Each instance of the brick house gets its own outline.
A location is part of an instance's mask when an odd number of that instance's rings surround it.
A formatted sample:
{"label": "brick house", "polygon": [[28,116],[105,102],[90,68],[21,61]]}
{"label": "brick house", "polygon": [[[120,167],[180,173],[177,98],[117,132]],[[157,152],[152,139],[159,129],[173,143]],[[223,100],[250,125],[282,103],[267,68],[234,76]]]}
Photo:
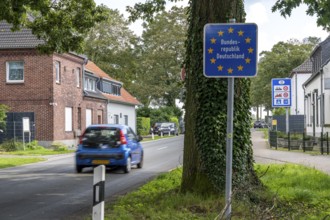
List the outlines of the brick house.
{"label": "brick house", "polygon": [[[7,118],[7,127],[6,132],[7,138],[13,138],[21,140],[24,133],[26,138],[38,140],[40,145],[47,146],[51,145],[55,141],[59,141],[69,146],[75,145],[76,136],[89,124],[94,123],[103,123],[107,121],[107,99],[98,91],[85,93],[83,83],[84,67],[87,61],[85,57],[80,56],[73,53],[44,55],[37,53],[36,46],[43,42],[35,37],[28,28],[17,32],[10,32],[11,26],[4,22],[0,22],[0,103],[10,107],[10,111]],[[22,125],[25,130],[28,126],[28,133],[22,132]],[[28,125],[24,127],[23,121],[27,119]]]}
{"label": "brick house", "polygon": [[116,80],[112,78],[96,65],[92,61],[88,61],[86,65],[85,72],[85,78],[92,76],[98,77],[97,86],[98,90],[102,92],[102,94],[107,100],[107,123],[112,124],[124,124],[129,125],[136,132],[136,112],[135,107],[142,105],[139,101],[135,98],[123,87],[123,83]]}

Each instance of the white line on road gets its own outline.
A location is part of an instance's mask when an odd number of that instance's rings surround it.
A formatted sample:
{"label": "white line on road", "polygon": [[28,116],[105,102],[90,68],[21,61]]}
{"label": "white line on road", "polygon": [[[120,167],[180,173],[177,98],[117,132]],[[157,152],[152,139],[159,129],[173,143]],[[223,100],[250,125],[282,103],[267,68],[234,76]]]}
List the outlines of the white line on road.
{"label": "white line on road", "polygon": [[158,150],[162,150],[167,148],[169,147],[161,147],[163,148],[158,148]]}

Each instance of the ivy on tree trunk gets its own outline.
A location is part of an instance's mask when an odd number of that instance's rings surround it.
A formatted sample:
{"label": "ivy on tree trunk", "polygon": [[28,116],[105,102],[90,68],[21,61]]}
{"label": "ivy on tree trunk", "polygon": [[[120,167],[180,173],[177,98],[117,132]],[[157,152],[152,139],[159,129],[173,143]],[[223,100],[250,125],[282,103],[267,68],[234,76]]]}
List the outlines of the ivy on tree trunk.
{"label": "ivy on tree trunk", "polygon": [[[222,191],[225,189],[226,167],[226,142],[227,108],[227,79],[222,79],[206,78],[203,74],[203,29],[205,24],[210,23],[226,23],[231,18],[235,18],[237,23],[244,22],[245,15],[243,1],[241,0],[190,0],[189,26],[186,44],[186,55],[185,66],[187,74],[186,81],[186,103],[184,152],[183,175],[181,188],[183,192],[188,191],[207,192],[211,189],[217,191]],[[233,187],[240,187],[246,184],[251,184],[258,183],[258,179],[253,169],[253,156],[250,129],[251,118],[250,113],[250,100],[249,96],[250,84],[250,79],[235,78],[235,82],[233,156]]]}

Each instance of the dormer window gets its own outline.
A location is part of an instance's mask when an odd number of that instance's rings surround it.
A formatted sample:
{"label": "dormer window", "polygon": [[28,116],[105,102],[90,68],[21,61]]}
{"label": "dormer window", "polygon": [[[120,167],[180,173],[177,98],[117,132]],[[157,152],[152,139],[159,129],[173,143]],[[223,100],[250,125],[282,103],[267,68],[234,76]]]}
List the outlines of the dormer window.
{"label": "dormer window", "polygon": [[84,89],[88,91],[95,91],[96,85],[96,80],[93,78],[89,77],[85,77],[85,82]]}
{"label": "dormer window", "polygon": [[103,81],[103,86],[102,90],[103,90],[102,92],[114,95],[120,96],[121,94],[120,89],[121,91],[121,86],[120,84],[116,84],[112,82]]}

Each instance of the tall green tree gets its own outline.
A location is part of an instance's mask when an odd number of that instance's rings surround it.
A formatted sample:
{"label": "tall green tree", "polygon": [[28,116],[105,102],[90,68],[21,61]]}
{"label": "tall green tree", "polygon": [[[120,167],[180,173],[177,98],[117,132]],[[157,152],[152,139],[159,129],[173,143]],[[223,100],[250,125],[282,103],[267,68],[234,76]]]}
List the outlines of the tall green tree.
{"label": "tall green tree", "polygon": [[261,57],[258,66],[258,77],[252,79],[251,94],[252,106],[256,107],[262,105],[269,109],[273,108],[272,107],[271,100],[271,78],[284,78],[288,77],[293,69],[298,66],[302,64],[309,56],[312,50],[321,39],[314,37],[308,37],[310,38],[305,38],[302,42],[298,40],[294,39],[287,42],[279,42],[272,47],[271,51],[262,51],[260,54]]}
{"label": "tall green tree", "polygon": [[330,0],[277,0],[272,9],[273,12],[277,11],[281,11],[280,12],[283,17],[290,16],[293,9],[301,5],[302,4],[306,4],[308,8],[306,12],[307,14],[311,16],[316,15],[317,17],[317,25],[322,27],[327,30],[330,31]]}
{"label": "tall green tree", "polygon": [[135,84],[140,87],[139,91],[143,91],[146,85],[148,88],[147,94],[149,101],[153,101],[158,105],[175,106],[175,99],[179,98],[179,94],[182,87],[180,77],[181,65],[184,59],[185,47],[184,45],[187,28],[187,22],[186,9],[184,8],[173,7],[171,10],[162,12],[158,15],[150,22],[146,22],[143,24],[144,30],[142,36],[143,43],[142,46],[142,59],[143,71],[140,76],[135,80],[139,83]]}
{"label": "tall green tree", "polygon": [[[225,169],[226,165],[225,156],[226,152],[227,90],[227,79],[213,79],[205,78],[203,74],[203,28],[206,23],[226,23],[229,18],[236,18],[236,22],[244,22],[245,14],[243,0],[190,0],[189,5],[188,31],[187,33],[185,61],[184,63],[187,74],[185,83],[186,93],[185,109],[186,109],[185,123],[184,156],[182,186],[182,191],[189,191],[210,192],[210,190],[223,191],[225,187]],[[250,89],[250,80],[246,79],[236,79],[235,84],[234,126],[233,149],[233,183],[235,187],[240,187],[246,184],[252,184],[259,183],[253,169],[253,164],[252,145],[250,139],[250,99],[249,95]],[[158,9],[164,7],[165,1],[151,0],[144,4],[138,4],[133,8],[129,8],[133,17],[139,16],[146,19],[152,19],[151,15]]]}
{"label": "tall green tree", "polygon": [[0,21],[5,20],[9,23],[13,24],[13,31],[18,30],[22,27],[27,27],[32,29],[33,34],[47,42],[39,47],[40,51],[47,53],[57,52],[61,53],[70,51],[81,52],[84,39],[87,32],[93,27],[95,23],[105,19],[105,14],[102,6],[97,6],[93,0],[11,0],[2,0],[0,3]]}
{"label": "tall green tree", "polygon": [[129,28],[129,23],[118,10],[114,10],[104,7],[104,9],[107,13],[109,15],[106,20],[98,23],[91,29],[86,38],[85,43],[85,48],[84,53],[103,70],[112,77],[124,83],[126,89],[130,90],[131,84],[136,79],[136,75],[138,74],[140,65],[139,58],[140,60],[139,49],[139,39]]}

